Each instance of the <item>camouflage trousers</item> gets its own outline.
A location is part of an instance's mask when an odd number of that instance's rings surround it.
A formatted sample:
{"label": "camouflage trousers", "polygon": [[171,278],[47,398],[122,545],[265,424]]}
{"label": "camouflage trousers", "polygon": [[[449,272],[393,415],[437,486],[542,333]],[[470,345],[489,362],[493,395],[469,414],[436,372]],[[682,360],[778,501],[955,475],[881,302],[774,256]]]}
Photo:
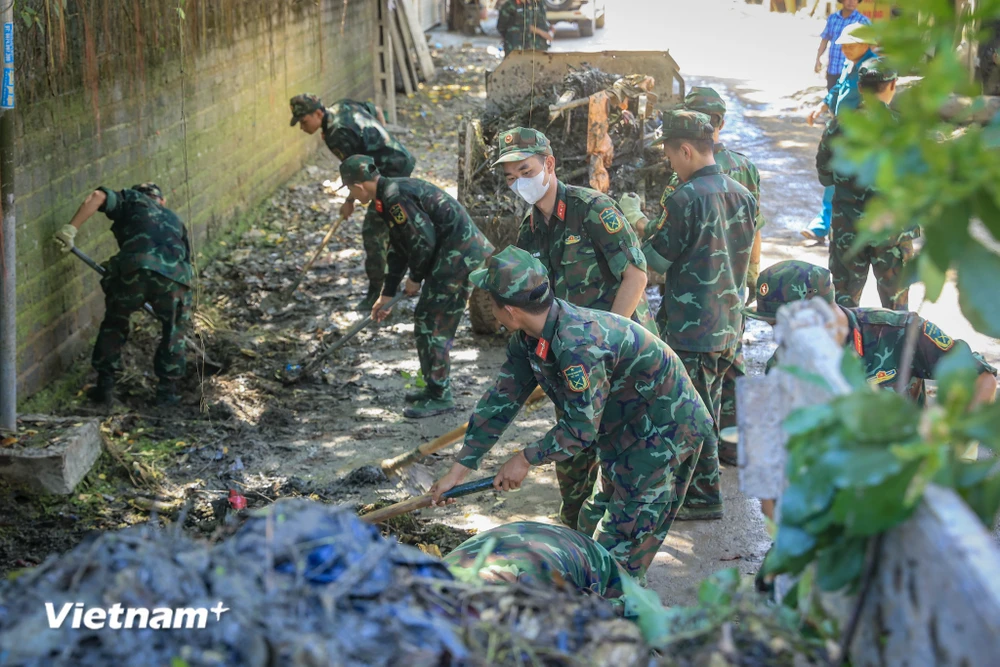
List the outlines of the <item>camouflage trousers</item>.
{"label": "camouflage trousers", "polygon": [[455,334],[463,316],[471,290],[471,284],[467,276],[448,281],[425,280],[414,314],[414,330],[421,371],[429,393],[439,395],[450,387],[450,351],[453,345]]}
{"label": "camouflage trousers", "polygon": [[[736,407],[736,379],[746,375],[746,365],[743,353],[743,332],[745,325],[745,319],[736,348],[736,353],[733,362],[724,375],[722,387],[719,430],[736,426],[737,422]],[[737,452],[736,445],[723,442],[720,438],[719,443],[719,458],[723,463],[734,464],[737,458]]]}
{"label": "camouflage trousers", "polygon": [[[669,467],[664,467],[661,440],[658,434],[652,434],[645,446],[636,442],[612,461],[602,460],[597,485],[580,512],[577,531],[594,537],[628,574],[644,582],[646,572],[666,537],[689,489],[701,448],[700,444],[685,448],[682,454],[672,457]],[[633,484],[637,474],[641,470],[642,490],[637,492]]]}
{"label": "camouflage trousers", "polygon": [[380,294],[385,280],[389,238],[389,228],[377,213],[373,202],[368,208],[362,225],[362,238],[365,255],[365,272],[369,281],[369,291],[374,294]]}
{"label": "camouflage trousers", "polygon": [[184,378],[186,367],[184,333],[189,321],[191,296],[189,288],[150,270],[141,269],[122,275],[111,272],[100,281],[105,293],[105,315],[100,327],[92,358],[92,365],[99,375],[112,377],[122,371],[121,352],[128,338],[130,315],[143,308],[143,303],[149,303],[161,325],[161,339],[154,357],[154,372],[161,382],[169,382]]}
{"label": "camouflage trousers", "polygon": [[858,307],[862,293],[868,277],[869,265],[875,275],[879,297],[884,308],[895,310],[908,310],[908,286],[903,283],[902,268],[913,256],[913,239],[917,232],[906,232],[887,242],[865,246],[852,254],[851,249],[857,236],[856,223],[861,211],[849,211],[848,207],[835,202],[832,221],[829,266],[831,272],[838,304],[847,307]]}
{"label": "camouflage trousers", "polygon": [[704,352],[676,351],[698,393],[705,404],[715,423],[713,437],[705,441],[695,467],[689,491],[685,502],[688,507],[695,508],[717,506],[721,507],[722,501],[719,461],[719,425],[721,418],[723,380],[736,361],[737,347],[718,352]]}
{"label": "camouflage trousers", "polygon": [[[580,511],[584,504],[593,493],[599,472],[599,456],[596,448],[587,448],[565,460],[556,462],[555,468],[561,499],[559,519],[567,527],[577,530]],[[562,418],[562,412],[559,406],[555,406],[556,422]]]}

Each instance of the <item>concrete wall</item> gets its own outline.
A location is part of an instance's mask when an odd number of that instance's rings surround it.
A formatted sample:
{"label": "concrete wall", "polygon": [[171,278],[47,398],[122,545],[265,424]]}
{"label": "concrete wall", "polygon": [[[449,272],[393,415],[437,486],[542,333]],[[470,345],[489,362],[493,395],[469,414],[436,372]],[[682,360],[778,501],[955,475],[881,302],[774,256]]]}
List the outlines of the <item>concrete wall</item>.
{"label": "concrete wall", "polygon": [[[103,296],[95,274],[74,258],[60,254],[50,236],[69,219],[87,194],[101,184],[118,189],[152,179],[164,189],[169,204],[187,223],[198,255],[295,172],[323,142],[289,127],[289,97],[303,91],[315,92],[328,101],[343,97],[370,99],[372,95],[372,44],[375,0],[69,0],[65,9],[57,0],[32,0],[41,29],[17,25],[18,71],[17,271],[19,392],[25,397],[59,375],[86,346],[103,312]],[[80,231],[78,246],[100,262],[117,252],[107,219],[99,213]]]}

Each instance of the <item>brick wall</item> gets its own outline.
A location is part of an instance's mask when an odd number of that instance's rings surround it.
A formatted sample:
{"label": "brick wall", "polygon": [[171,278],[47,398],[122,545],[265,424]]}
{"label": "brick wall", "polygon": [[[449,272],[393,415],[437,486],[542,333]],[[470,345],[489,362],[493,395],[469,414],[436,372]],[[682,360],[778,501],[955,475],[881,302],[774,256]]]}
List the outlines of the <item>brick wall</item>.
{"label": "brick wall", "polygon": [[[61,255],[50,236],[69,219],[89,192],[101,184],[118,189],[152,179],[164,189],[170,207],[185,220],[199,253],[297,171],[322,142],[289,126],[288,98],[300,92],[315,92],[329,102],[342,97],[369,99],[373,94],[371,50],[375,0],[153,0],[71,0],[58,16],[60,4],[35,0],[46,30],[28,30],[19,22],[18,110],[17,237],[19,393],[25,397],[58,376],[85,348],[103,312],[103,296],[95,274],[74,257]],[[101,262],[117,251],[108,220],[99,213],[84,226],[77,238],[77,246]],[[183,19],[175,8],[185,6]]]}

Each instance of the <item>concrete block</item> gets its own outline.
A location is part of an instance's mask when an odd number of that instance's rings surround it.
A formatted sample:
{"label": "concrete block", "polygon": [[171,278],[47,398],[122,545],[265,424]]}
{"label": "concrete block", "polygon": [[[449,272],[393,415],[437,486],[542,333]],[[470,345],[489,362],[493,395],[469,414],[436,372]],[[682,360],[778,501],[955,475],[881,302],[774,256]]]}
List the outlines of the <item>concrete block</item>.
{"label": "concrete block", "polygon": [[103,442],[98,419],[59,418],[40,415],[26,415],[19,418],[24,425],[57,426],[63,429],[59,441],[40,448],[12,449],[0,449],[0,476],[36,491],[63,495],[72,493],[76,486],[90,470],[101,454]]}

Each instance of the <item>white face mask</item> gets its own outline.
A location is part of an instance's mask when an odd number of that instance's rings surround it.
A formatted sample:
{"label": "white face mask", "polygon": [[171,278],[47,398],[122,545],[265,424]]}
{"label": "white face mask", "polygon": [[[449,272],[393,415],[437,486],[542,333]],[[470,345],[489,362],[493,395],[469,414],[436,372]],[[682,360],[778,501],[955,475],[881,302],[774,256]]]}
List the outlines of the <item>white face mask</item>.
{"label": "white face mask", "polygon": [[519,178],[511,185],[511,189],[519,196],[530,205],[535,205],[546,193],[548,189],[548,185],[546,182],[546,172],[544,168],[533,177],[527,178]]}

